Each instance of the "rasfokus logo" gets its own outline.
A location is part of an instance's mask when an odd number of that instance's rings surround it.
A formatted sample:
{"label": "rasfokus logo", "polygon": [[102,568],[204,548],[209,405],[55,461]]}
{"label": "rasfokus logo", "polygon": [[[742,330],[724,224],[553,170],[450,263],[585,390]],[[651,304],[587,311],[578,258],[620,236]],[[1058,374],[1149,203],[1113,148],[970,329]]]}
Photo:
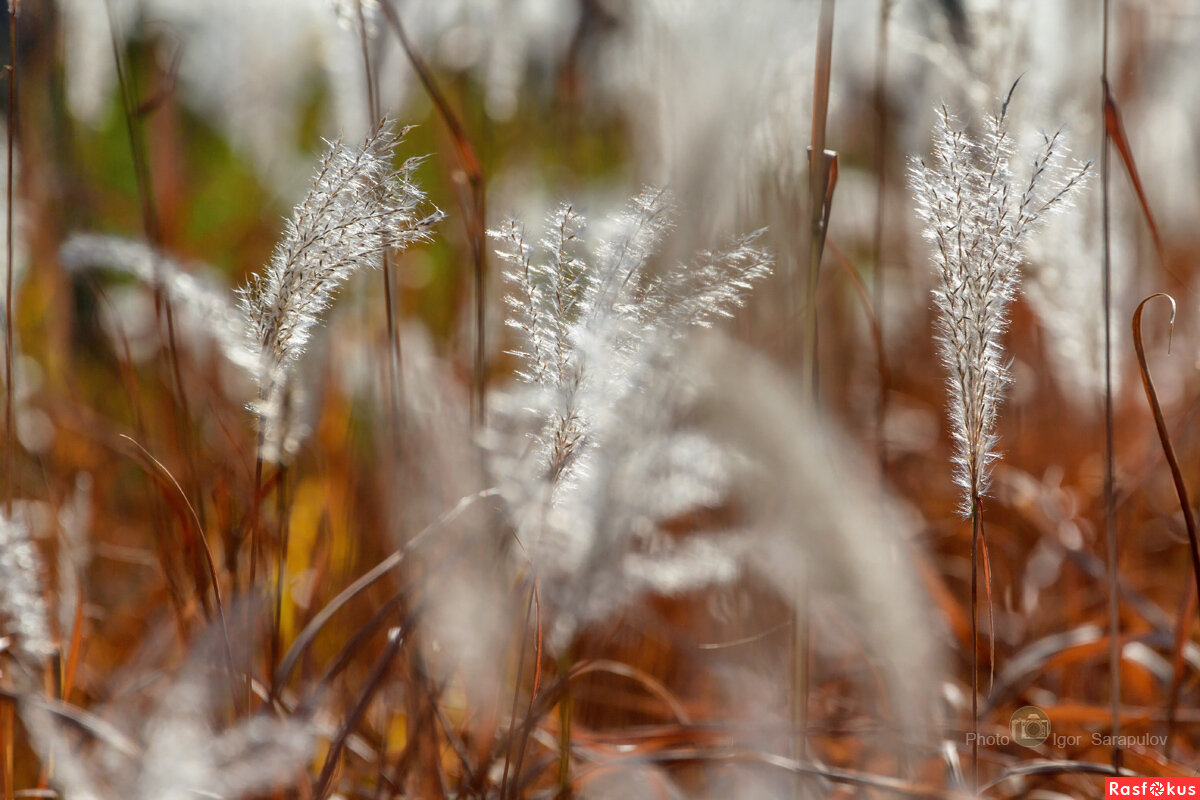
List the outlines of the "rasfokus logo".
{"label": "rasfokus logo", "polygon": [[1189,797],[1200,797],[1200,778],[1192,778],[1164,777],[1160,778],[1142,777],[1105,778],[1105,798],[1139,797],[1154,798]]}

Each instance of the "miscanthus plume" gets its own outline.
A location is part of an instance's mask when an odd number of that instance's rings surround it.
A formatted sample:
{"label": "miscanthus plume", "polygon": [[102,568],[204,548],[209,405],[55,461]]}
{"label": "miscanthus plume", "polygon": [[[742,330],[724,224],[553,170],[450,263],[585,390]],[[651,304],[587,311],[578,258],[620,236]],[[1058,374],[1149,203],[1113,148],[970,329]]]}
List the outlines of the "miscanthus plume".
{"label": "miscanthus plume", "polygon": [[568,204],[549,215],[543,236],[532,245],[520,223],[512,221],[493,231],[511,288],[509,325],[517,330],[524,388],[498,399],[501,424],[517,435],[494,451],[493,466],[543,594],[557,614],[551,644],[565,645],[577,625],[601,617],[643,591],[672,593],[725,580],[734,573],[731,548],[694,538],[677,547],[656,534],[665,518],[720,501],[731,456],[700,435],[681,430],[671,420],[686,380],[676,367],[686,332],[732,315],[753,288],[770,273],[772,258],[757,246],[761,231],[737,238],[722,250],[698,254],[691,264],[652,274],[651,261],[670,227],[674,205],[664,191],[648,187],[608,222],[593,248],[585,246],[585,219]]}
{"label": "miscanthus plume", "polygon": [[143,244],[105,236],[73,236],[62,251],[62,263],[72,270],[101,264],[114,267],[160,288],[180,312],[189,334],[203,332],[213,339],[230,362],[246,371],[259,394],[252,407],[259,419],[261,458],[277,462],[296,450],[301,434],[296,407],[303,387],[297,385],[296,370],[315,328],[341,285],[361,268],[380,266],[384,254],[429,239],[432,226],[444,216],[427,202],[412,176],[421,159],[412,157],[396,168],[393,153],[404,133],[394,134],[385,124],[373,132],[359,148],[338,141],[330,143],[304,200],[294,210],[267,266],[238,290],[236,306],[228,294],[201,281],[183,265]]}
{"label": "miscanthus plume", "polygon": [[964,490],[960,510],[968,516],[976,500],[988,491],[991,463],[998,457],[996,427],[998,407],[1011,377],[1001,341],[1008,324],[1008,308],[1017,291],[1020,267],[1029,235],[1046,213],[1061,208],[1090,165],[1066,167],[1067,150],[1060,132],[1047,136],[1034,157],[1028,179],[1018,179],[1011,166],[1016,147],[1007,127],[1007,99],[997,114],[986,117],[980,137],[968,132],[944,106],[937,113],[931,158],[912,161],[910,175],[925,238],[930,242],[938,279],[932,295],[938,314],[938,346],[948,373],[949,409],[955,446],[955,482]]}
{"label": "miscanthus plume", "polygon": [[27,526],[17,519],[0,516],[0,632],[5,632],[14,637],[16,652],[35,661],[50,656],[54,651],[48,614],[42,591],[41,564]]}
{"label": "miscanthus plume", "polygon": [[400,137],[383,127],[371,134],[360,149],[333,142],[323,157],[309,193],[286,223],[285,232],[264,271],[252,277],[241,291],[241,306],[252,346],[260,362],[255,376],[261,396],[255,410],[259,414],[263,459],[276,461],[288,449],[285,435],[292,374],[310,338],[312,330],[339,287],[359,268],[379,266],[385,253],[429,238],[430,227],[443,216],[438,210],[425,211],[425,195],[412,180],[419,159],[408,159],[398,170],[393,164],[393,151]]}
{"label": "miscanthus plume", "polygon": [[[312,756],[319,724],[299,714],[256,713],[230,722],[222,712],[231,687],[226,683],[217,628],[200,635],[188,650],[182,667],[173,674],[164,663],[160,669],[131,668],[127,685],[105,687],[110,702],[77,712],[86,722],[87,736],[79,736],[76,728],[63,722],[75,717],[60,710],[32,691],[22,696],[18,708],[31,743],[47,765],[54,764],[48,778],[57,793],[48,795],[76,800],[127,798],[131,800],[189,800],[200,797],[229,799],[273,795],[294,782]],[[235,641],[239,647],[251,639],[245,634]]]}
{"label": "miscanthus plume", "polygon": [[593,398],[602,404],[637,390],[635,375],[660,340],[677,340],[688,328],[709,326],[715,318],[730,317],[755,284],[770,273],[772,258],[756,246],[762,230],[733,240],[725,251],[701,253],[692,265],[678,267],[659,277],[648,274],[650,259],[671,227],[672,201],[663,189],[647,188],[630,200],[628,207],[608,221],[608,232],[592,254],[581,253],[585,218],[567,204],[551,215],[537,250],[528,243],[523,226],[513,220],[490,234],[502,244],[497,255],[511,266],[506,275],[514,291],[505,299],[513,312],[507,323],[521,332],[522,346],[513,353],[523,360],[522,380],[540,389],[546,404],[540,442],[543,476],[552,486],[570,480],[576,460],[590,445],[589,431],[597,415],[588,404]]}

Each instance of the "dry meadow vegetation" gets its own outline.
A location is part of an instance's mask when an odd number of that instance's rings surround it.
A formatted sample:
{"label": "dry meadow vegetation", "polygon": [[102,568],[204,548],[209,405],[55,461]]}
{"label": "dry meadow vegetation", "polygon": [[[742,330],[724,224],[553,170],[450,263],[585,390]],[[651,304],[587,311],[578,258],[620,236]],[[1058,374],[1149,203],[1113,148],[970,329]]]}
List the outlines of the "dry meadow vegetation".
{"label": "dry meadow vegetation", "polygon": [[1200,490],[1200,93],[1200,11],[1187,0],[8,0],[0,88],[4,236],[0,453],[0,800],[531,798],[1101,798],[1106,775],[1191,776],[1200,760],[1199,545],[1190,498]]}

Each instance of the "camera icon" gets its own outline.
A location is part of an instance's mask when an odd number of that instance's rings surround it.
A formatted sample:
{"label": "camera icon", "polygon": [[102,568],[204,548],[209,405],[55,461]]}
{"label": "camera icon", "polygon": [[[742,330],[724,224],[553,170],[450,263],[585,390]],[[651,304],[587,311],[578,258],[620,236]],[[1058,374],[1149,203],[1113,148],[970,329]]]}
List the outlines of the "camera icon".
{"label": "camera icon", "polygon": [[1027,747],[1036,747],[1045,741],[1051,734],[1050,721],[1047,714],[1041,709],[1035,706],[1025,706],[1015,711],[1010,720],[1010,733],[1013,740],[1020,745]]}

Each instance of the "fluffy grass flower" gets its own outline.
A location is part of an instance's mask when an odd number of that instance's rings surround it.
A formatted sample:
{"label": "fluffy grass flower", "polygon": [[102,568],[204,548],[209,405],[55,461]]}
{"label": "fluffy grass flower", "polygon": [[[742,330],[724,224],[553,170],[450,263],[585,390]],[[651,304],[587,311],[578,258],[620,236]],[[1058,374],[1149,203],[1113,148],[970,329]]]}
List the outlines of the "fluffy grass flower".
{"label": "fluffy grass flower", "polygon": [[564,645],[578,624],[596,619],[643,591],[672,593],[725,580],[736,573],[737,548],[698,540],[686,546],[648,548],[660,521],[684,510],[719,504],[733,455],[676,426],[670,415],[689,380],[674,367],[685,332],[731,315],[752,288],[770,273],[772,257],[756,246],[761,231],[735,239],[724,251],[700,253],[693,263],[652,275],[648,266],[670,227],[673,204],[664,191],[647,187],[608,221],[590,253],[583,240],[586,220],[568,204],[552,213],[536,246],[529,243],[523,227],[513,220],[491,233],[502,244],[498,254],[508,264],[510,325],[519,331],[522,387],[513,393],[502,417],[522,434],[511,447],[500,449],[492,463],[547,597],[558,613],[553,643]]}
{"label": "fluffy grass flower", "polygon": [[55,651],[46,604],[42,594],[41,563],[26,525],[16,519],[0,517],[0,618],[4,619],[7,631],[14,636],[16,651],[36,661],[49,657]]}
{"label": "fluffy grass flower", "polygon": [[413,173],[421,159],[409,159],[397,170],[391,157],[400,136],[381,126],[358,149],[331,142],[306,198],[296,207],[265,271],[252,277],[241,290],[241,306],[252,345],[260,360],[256,376],[261,398],[255,409],[260,418],[262,443],[261,454],[265,460],[278,461],[288,450],[283,436],[290,379],[318,321],[340,286],[361,267],[378,267],[385,252],[428,239],[432,225],[442,218],[440,210],[425,211],[425,194],[413,183]]}
{"label": "fluffy grass flower", "polygon": [[910,176],[925,237],[931,244],[938,280],[932,296],[938,313],[938,346],[948,373],[949,410],[955,444],[955,482],[964,490],[960,510],[968,517],[976,500],[988,491],[991,463],[998,457],[996,427],[998,408],[1011,377],[1001,341],[1008,324],[1008,307],[1015,296],[1027,239],[1045,214],[1063,206],[1068,195],[1083,178],[1089,165],[1069,170],[1065,165],[1066,149],[1060,132],[1046,137],[1033,162],[1029,178],[1021,185],[1010,165],[1016,149],[1006,125],[1007,99],[998,114],[987,116],[982,137],[974,138],[944,106],[939,110],[931,159],[912,162]]}

